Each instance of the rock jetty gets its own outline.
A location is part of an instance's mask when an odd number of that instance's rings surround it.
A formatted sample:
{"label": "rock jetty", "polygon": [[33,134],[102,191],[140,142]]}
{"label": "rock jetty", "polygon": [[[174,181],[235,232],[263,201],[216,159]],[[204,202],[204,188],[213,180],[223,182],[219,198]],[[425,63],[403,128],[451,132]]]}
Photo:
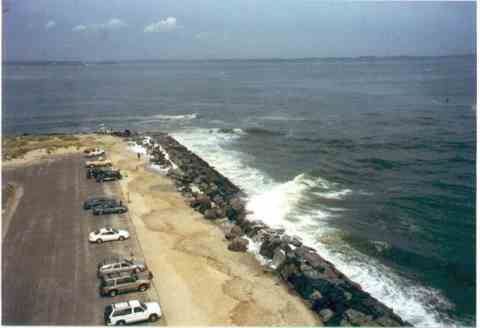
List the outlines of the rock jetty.
{"label": "rock jetty", "polygon": [[404,321],[388,307],[373,297],[335,268],[333,264],[323,258],[313,249],[303,244],[299,237],[286,235],[284,229],[274,229],[260,221],[248,220],[242,191],[213,167],[167,134],[150,134],[148,140],[137,137],[137,141],[148,148],[152,162],[169,169],[168,174],[174,181],[177,189],[185,198],[192,208],[201,213],[208,220],[222,220],[226,239],[230,241],[228,249],[232,251],[247,251],[249,240],[260,244],[260,254],[269,260],[268,268],[278,275],[305,300],[318,315],[323,323],[328,326],[411,326],[408,322]]}

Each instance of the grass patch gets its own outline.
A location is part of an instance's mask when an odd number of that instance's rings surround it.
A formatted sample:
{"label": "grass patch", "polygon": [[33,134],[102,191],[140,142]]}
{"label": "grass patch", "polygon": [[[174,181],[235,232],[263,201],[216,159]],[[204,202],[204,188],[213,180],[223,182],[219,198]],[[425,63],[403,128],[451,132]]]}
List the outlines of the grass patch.
{"label": "grass patch", "polygon": [[50,154],[61,148],[75,147],[78,150],[88,144],[76,136],[72,135],[26,135],[28,136],[6,137],[2,138],[2,160],[8,160],[23,157],[27,152],[43,149],[45,149],[48,154]]}

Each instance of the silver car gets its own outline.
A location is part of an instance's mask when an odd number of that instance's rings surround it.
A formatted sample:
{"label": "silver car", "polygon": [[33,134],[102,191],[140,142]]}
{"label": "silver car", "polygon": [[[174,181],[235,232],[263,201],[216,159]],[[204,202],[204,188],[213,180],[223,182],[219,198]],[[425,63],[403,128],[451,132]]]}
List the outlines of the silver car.
{"label": "silver car", "polygon": [[107,258],[98,264],[97,269],[97,273],[99,277],[107,274],[119,272],[136,272],[136,273],[145,271],[147,268],[145,262],[138,260],[133,260],[124,258],[116,257],[110,257],[112,258]]}

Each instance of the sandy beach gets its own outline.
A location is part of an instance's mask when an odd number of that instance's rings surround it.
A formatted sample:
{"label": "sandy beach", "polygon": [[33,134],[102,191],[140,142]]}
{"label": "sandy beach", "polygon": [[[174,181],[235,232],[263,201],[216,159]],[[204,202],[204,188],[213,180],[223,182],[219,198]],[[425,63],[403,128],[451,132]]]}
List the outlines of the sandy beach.
{"label": "sandy beach", "polygon": [[306,304],[271,273],[265,272],[251,253],[237,253],[227,250],[227,242],[219,224],[206,221],[201,215],[190,208],[176,191],[170,179],[148,169],[144,158],[138,160],[135,154],[127,150],[127,143],[117,138],[102,136],[101,140],[105,145],[110,158],[126,177],[120,183],[125,198],[128,202],[131,218],[148,264],[156,278],[156,285],[168,325],[252,325],[256,326],[279,325],[322,325],[315,314],[309,310]]}

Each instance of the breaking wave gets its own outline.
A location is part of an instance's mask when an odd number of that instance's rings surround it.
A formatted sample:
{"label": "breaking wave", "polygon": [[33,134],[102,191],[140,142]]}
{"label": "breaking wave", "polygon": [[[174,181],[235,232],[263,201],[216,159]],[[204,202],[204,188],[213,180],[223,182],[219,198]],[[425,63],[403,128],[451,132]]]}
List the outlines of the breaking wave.
{"label": "breaking wave", "polygon": [[[284,228],[288,234],[298,236],[308,245],[315,248],[319,254],[336,265],[338,269],[354,281],[360,284],[364,290],[368,292],[391,308],[404,319],[415,325],[426,326],[452,325],[453,323],[439,314],[436,308],[448,308],[452,305],[436,290],[419,285],[412,281],[400,276],[378,261],[352,248],[341,239],[342,232],[333,227],[329,222],[337,216],[342,214],[342,209],[337,207],[331,208],[321,203],[321,198],[334,199],[341,199],[355,192],[322,178],[303,173],[283,183],[273,180],[267,173],[246,164],[249,159],[248,155],[232,149],[231,145],[243,135],[234,129],[225,133],[214,133],[205,129],[194,129],[172,133],[173,137],[203,158],[245,191],[248,195],[247,204],[250,219],[259,219],[273,227]],[[252,243],[250,251],[259,256],[257,246]]]}
{"label": "breaking wave", "polygon": [[197,118],[199,114],[195,113],[190,113],[192,114],[174,115],[167,115],[161,114],[153,115],[152,118],[162,120],[192,120]]}

